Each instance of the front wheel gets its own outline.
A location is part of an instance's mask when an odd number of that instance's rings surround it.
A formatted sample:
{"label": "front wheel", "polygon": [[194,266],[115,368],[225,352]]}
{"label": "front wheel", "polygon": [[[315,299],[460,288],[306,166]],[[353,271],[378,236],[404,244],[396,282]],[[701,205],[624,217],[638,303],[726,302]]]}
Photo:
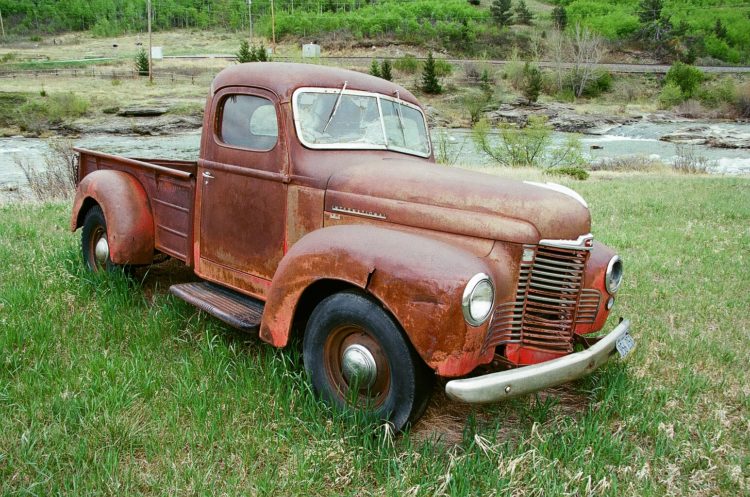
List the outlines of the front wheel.
{"label": "front wheel", "polygon": [[398,431],[421,417],[431,392],[432,374],[413,349],[398,325],[383,308],[363,295],[355,292],[342,292],[325,298],[314,310],[306,328],[303,344],[304,364],[316,392],[326,401],[338,407],[349,406],[370,412],[380,419],[390,421]]}

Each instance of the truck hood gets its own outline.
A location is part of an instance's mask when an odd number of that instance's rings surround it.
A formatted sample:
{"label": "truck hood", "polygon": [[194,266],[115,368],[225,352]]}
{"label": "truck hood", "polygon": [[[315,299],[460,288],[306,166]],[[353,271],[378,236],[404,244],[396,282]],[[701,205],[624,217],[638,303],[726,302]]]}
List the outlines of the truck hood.
{"label": "truck hood", "polygon": [[371,161],[337,171],[329,178],[326,195],[325,209],[332,214],[362,217],[420,228],[495,240],[522,243],[536,243],[541,239],[575,239],[590,232],[590,212],[583,199],[571,190],[551,183],[520,182],[486,174],[407,159],[383,159]]}

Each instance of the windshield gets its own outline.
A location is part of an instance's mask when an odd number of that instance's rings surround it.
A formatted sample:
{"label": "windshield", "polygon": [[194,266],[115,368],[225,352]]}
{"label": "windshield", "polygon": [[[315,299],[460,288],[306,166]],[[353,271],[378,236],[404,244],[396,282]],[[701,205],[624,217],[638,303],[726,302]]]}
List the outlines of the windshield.
{"label": "windshield", "polygon": [[427,157],[430,153],[430,146],[423,114],[419,108],[395,98],[377,94],[341,89],[319,89],[307,88],[296,91],[294,98],[295,123],[298,135],[304,145],[310,148],[337,149],[375,149],[392,150]]}

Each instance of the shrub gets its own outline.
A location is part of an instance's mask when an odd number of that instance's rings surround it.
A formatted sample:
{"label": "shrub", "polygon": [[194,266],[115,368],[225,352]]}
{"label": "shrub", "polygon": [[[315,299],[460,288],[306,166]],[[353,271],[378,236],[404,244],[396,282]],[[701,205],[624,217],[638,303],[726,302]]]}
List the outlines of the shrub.
{"label": "shrub", "polygon": [[468,93],[463,96],[462,101],[463,107],[468,111],[471,124],[473,125],[479,122],[488,103],[488,99],[485,93],[475,92]]}
{"label": "shrub", "polygon": [[668,86],[671,83],[678,86],[684,98],[691,98],[697,90],[704,79],[704,74],[700,69],[681,62],[675,62],[669,70],[665,78],[665,82]]}
{"label": "shrub", "polygon": [[513,60],[505,63],[503,70],[503,79],[506,79],[512,88],[518,91],[522,91],[525,77],[524,73],[525,63],[517,60]]}
{"label": "shrub", "polygon": [[480,78],[480,87],[483,92],[488,99],[493,95],[494,91],[494,86],[495,82],[493,77],[490,74],[489,69],[485,68],[482,72]]}
{"label": "shrub", "polygon": [[673,107],[681,103],[684,99],[683,94],[679,86],[675,83],[669,81],[662,89],[659,95],[660,106],[665,109]]}
{"label": "shrub", "polygon": [[707,53],[714,58],[733,63],[739,63],[742,57],[738,50],[729,46],[725,40],[720,39],[712,34],[704,39],[705,48]]}
{"label": "shrub", "polygon": [[673,163],[673,169],[680,173],[689,174],[703,174],[707,173],[709,169],[715,165],[714,162],[699,154],[695,146],[689,145],[677,144],[676,149],[677,155]]}
{"label": "shrub", "polygon": [[421,65],[415,56],[410,54],[407,54],[402,57],[396,60],[393,64],[394,68],[403,73],[408,74],[415,74],[419,70]]}
{"label": "shrub", "polygon": [[24,158],[16,158],[15,163],[22,171],[34,196],[41,201],[69,198],[75,190],[75,185],[78,175],[78,161],[71,142],[66,140],[50,140],[48,144],[49,150],[44,156],[44,168],[40,171],[35,168]]}
{"label": "shrub", "polygon": [[441,59],[435,59],[435,72],[438,78],[442,78],[451,75],[453,71],[453,67],[448,61]]}
{"label": "shrub", "polygon": [[445,130],[441,130],[437,136],[434,144],[435,150],[435,159],[437,163],[452,166],[456,164],[462,156],[462,154],[465,144],[464,140],[459,143],[453,138],[448,136]]}
{"label": "shrub", "polygon": [[626,155],[622,156],[602,159],[592,164],[589,168],[593,171],[606,171],[629,172],[644,172],[660,170],[666,166],[663,163],[650,157],[642,155]]}
{"label": "shrub", "polygon": [[135,59],[135,66],[137,71],[139,75],[143,76],[147,76],[149,73],[149,58],[147,53],[145,49],[141,48],[138,52]]}
{"label": "shrub", "polygon": [[480,80],[482,72],[479,66],[472,62],[468,62],[464,64],[464,74],[467,80],[471,82],[477,82]]}
{"label": "shrub", "polygon": [[429,52],[428,57],[423,69],[422,78],[420,87],[422,91],[428,94],[439,94],[442,92],[442,88],[438,80],[438,79],[435,61],[431,52]]}
{"label": "shrub", "polygon": [[48,125],[61,123],[66,119],[80,117],[84,116],[88,111],[89,105],[89,101],[71,92],[67,93],[55,94],[40,100],[34,100],[28,101],[21,106],[18,113],[19,117],[18,124],[22,131],[26,131],[38,133],[44,130]]}
{"label": "shrub", "polygon": [[746,118],[750,118],[750,82],[747,82],[737,90],[736,99],[734,105],[735,110],[739,117]]}
{"label": "shrub", "polygon": [[697,96],[703,104],[709,107],[716,107],[725,103],[735,103],[737,91],[734,80],[730,77],[725,77],[709,85],[705,85],[697,92]]}
{"label": "shrub", "polygon": [[474,127],[472,131],[472,137],[478,149],[482,151],[500,165],[511,167],[563,167],[576,166],[580,167],[585,163],[582,152],[580,140],[574,136],[570,137],[564,144],[557,146],[553,145],[551,136],[552,130],[545,117],[530,116],[526,127],[521,129],[505,124],[499,126],[499,143],[492,143],[490,136],[490,124],[482,118]]}
{"label": "shrub", "polygon": [[705,110],[701,104],[701,103],[694,99],[690,99],[681,103],[674,108],[674,112],[678,115],[682,117],[691,118],[699,118],[705,116]]}
{"label": "shrub", "polygon": [[577,166],[561,166],[559,167],[553,167],[545,169],[543,174],[547,175],[558,176],[565,176],[570,177],[574,179],[583,181],[589,178],[589,174],[586,170],[581,167]]}

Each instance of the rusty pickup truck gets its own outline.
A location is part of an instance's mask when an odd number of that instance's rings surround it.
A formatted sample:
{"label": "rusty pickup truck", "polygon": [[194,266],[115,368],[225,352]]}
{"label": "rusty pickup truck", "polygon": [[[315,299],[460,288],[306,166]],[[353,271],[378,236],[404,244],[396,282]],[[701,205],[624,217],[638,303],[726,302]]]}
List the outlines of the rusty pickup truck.
{"label": "rusty pickup truck", "polygon": [[579,378],[603,364],[617,349],[623,356],[633,347],[628,320],[621,320],[608,334],[588,337],[604,327],[622,279],[622,262],[613,250],[592,238],[589,207],[579,194],[558,184],[510,181],[493,175],[436,165],[423,110],[411,92],[389,81],[351,71],[305,64],[254,63],[230,66],[215,77],[207,100],[198,162],[125,158],[80,148],[78,188],[72,212],[71,230],[81,229],[83,261],[92,271],[151,264],[158,253],[178,259],[193,269],[201,281],[171,286],[170,292],[234,327],[254,333],[274,347],[285,347],[294,336],[301,337],[304,365],[315,391],[330,404],[367,410],[400,430],[423,413],[436,377],[445,378],[445,390],[449,398],[474,404],[499,401]]}

